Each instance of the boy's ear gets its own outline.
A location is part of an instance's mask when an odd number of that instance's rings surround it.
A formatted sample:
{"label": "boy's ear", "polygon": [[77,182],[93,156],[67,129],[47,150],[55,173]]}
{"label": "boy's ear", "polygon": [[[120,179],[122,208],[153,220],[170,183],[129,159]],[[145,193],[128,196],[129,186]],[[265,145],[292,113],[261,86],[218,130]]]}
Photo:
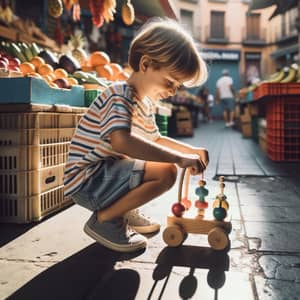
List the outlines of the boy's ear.
{"label": "boy's ear", "polygon": [[140,62],[139,67],[140,71],[145,72],[150,65],[150,59],[146,56],[142,56],[140,60]]}

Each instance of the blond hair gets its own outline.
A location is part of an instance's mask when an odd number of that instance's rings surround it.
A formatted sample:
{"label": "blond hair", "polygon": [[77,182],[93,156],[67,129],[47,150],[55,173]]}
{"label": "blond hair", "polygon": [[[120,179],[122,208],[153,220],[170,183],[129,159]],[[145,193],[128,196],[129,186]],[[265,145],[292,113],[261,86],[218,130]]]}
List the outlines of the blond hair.
{"label": "blond hair", "polygon": [[191,36],[176,22],[170,19],[156,19],[145,24],[140,30],[132,41],[129,50],[129,64],[134,71],[139,71],[139,64],[141,59],[144,55],[148,57],[152,67],[156,69],[164,68],[170,72],[175,77],[186,79],[186,80],[183,84],[188,87],[198,86],[204,83],[207,78],[207,67],[198,50]]}

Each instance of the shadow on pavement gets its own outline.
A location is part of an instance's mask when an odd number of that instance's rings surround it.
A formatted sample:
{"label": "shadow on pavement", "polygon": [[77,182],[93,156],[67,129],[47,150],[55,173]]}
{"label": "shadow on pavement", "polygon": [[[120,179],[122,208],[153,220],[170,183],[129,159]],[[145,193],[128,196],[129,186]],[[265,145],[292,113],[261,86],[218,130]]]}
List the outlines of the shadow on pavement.
{"label": "shadow on pavement", "polygon": [[182,267],[189,267],[190,271],[188,275],[183,278],[178,288],[178,292],[181,299],[190,299],[195,293],[197,289],[197,278],[193,275],[196,268],[209,270],[207,276],[207,282],[210,287],[215,290],[215,300],[217,299],[218,289],[224,285],[226,278],[225,273],[229,268],[229,257],[226,251],[216,251],[207,247],[185,246],[175,248],[171,247],[165,247],[160,253],[156,261],[157,266],[154,270],[152,275],[154,282],[147,300],[150,300],[153,294],[159,280],[165,280],[159,298],[161,299],[168,282],[173,267],[177,266]]}
{"label": "shadow on pavement", "polygon": [[24,233],[29,230],[37,224],[20,224],[0,223],[0,247],[2,247],[6,244],[13,240]]}
{"label": "shadow on pavement", "polygon": [[118,299],[131,300],[135,299],[140,283],[140,278],[138,273],[134,270],[126,269],[115,270],[114,266],[117,261],[129,260],[142,254],[144,250],[128,254],[116,252],[108,249],[96,243],[94,243],[71,256],[63,261],[56,264],[38,275],[10,296],[7,300],[20,299],[39,299],[48,300],[73,299],[71,300],[82,299],[94,300],[98,299],[113,300]]}

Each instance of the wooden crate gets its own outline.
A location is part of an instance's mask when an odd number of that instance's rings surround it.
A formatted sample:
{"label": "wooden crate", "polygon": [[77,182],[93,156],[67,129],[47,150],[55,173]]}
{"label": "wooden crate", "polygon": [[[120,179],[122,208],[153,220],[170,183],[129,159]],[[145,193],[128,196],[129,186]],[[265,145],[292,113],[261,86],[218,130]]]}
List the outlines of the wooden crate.
{"label": "wooden crate", "polygon": [[189,111],[180,111],[176,112],[176,135],[179,136],[193,136],[193,124],[191,114]]}

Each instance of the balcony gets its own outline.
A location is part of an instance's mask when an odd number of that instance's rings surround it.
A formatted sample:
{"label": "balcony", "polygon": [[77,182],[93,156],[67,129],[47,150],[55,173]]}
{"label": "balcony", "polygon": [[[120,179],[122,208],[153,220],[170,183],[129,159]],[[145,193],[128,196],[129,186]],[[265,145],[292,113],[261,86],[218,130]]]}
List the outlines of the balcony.
{"label": "balcony", "polygon": [[293,43],[293,42],[297,41],[298,37],[297,29],[296,28],[288,32],[277,32],[275,36],[275,40],[276,44],[280,45]]}
{"label": "balcony", "polygon": [[229,27],[225,27],[223,33],[219,31],[213,30],[212,31],[212,26],[206,26],[205,29],[205,41],[206,43],[215,44],[228,44],[229,42]]}
{"label": "balcony", "polygon": [[245,27],[242,30],[242,42],[244,46],[255,46],[253,47],[265,46],[266,44],[266,29],[261,29],[257,32],[248,32]]}

